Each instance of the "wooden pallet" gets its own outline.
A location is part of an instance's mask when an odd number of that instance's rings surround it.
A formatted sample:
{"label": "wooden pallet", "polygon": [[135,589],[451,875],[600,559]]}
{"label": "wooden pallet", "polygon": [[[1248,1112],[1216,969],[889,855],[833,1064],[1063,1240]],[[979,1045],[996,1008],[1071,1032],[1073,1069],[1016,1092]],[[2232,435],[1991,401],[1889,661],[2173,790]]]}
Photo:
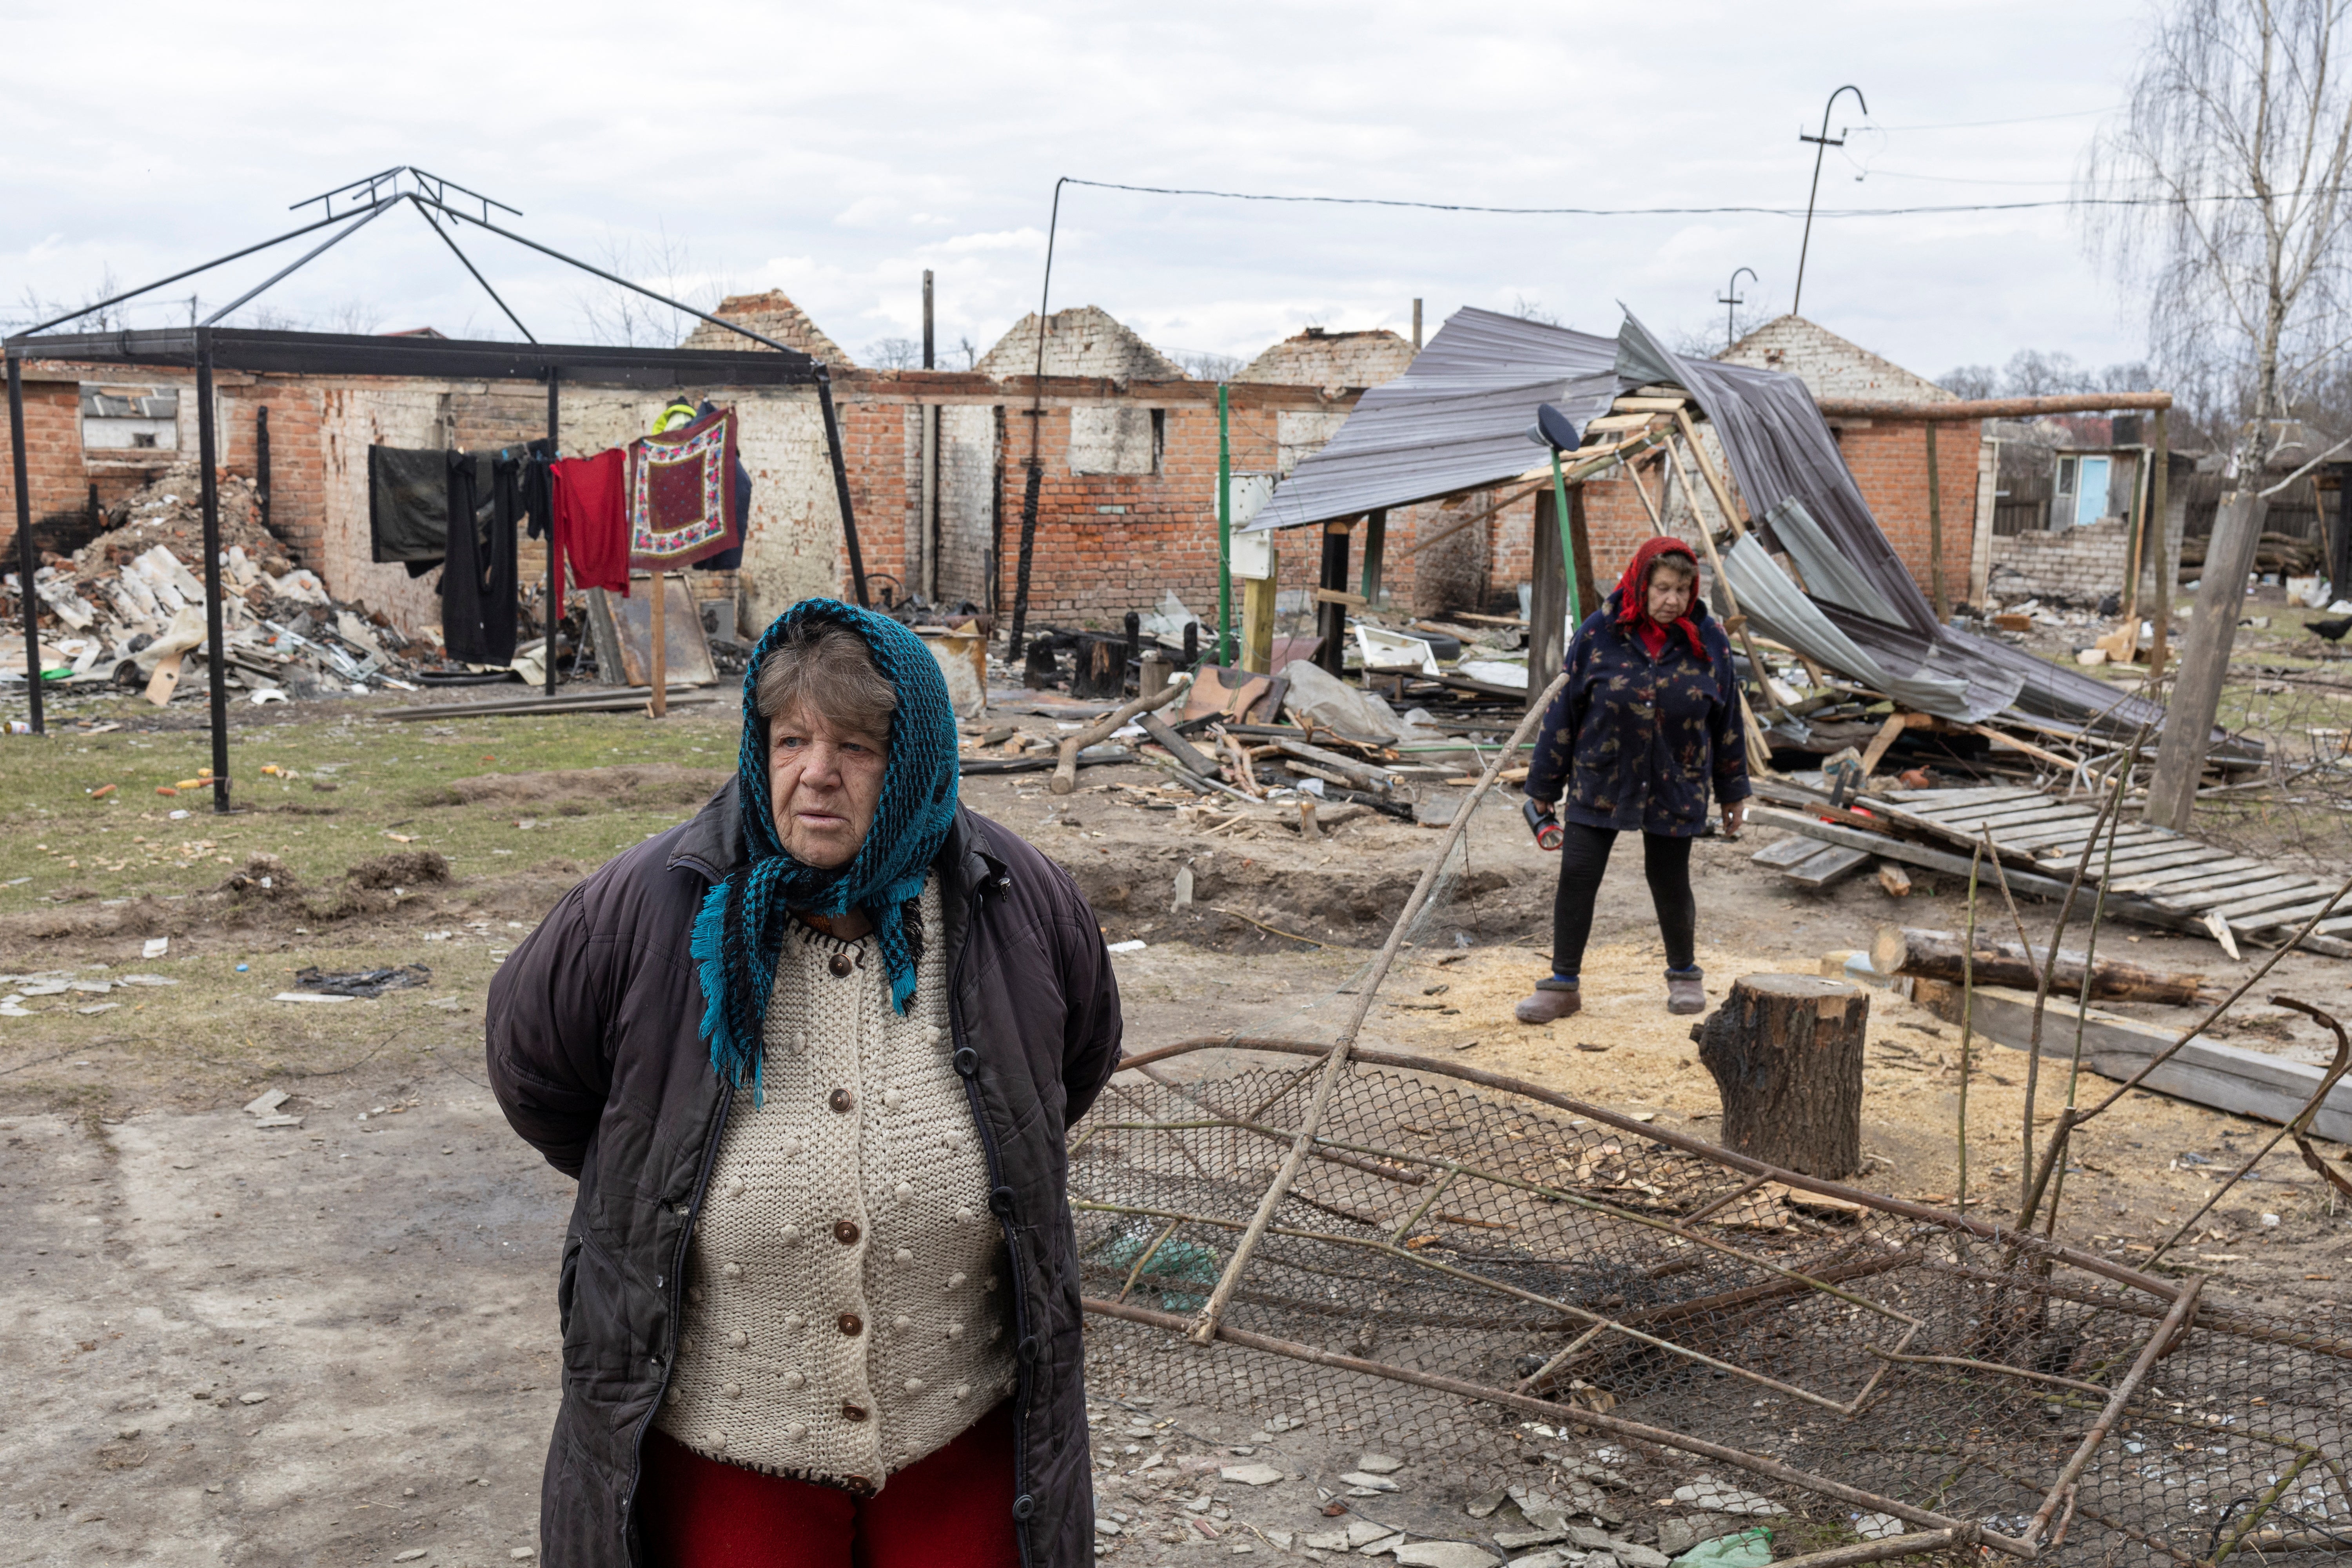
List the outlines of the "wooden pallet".
{"label": "wooden pallet", "polygon": [[[2111,849],[2105,835],[2093,841],[2099,813],[2090,802],[2060,800],[2033,790],[1997,787],[1946,790],[1898,790],[1869,801],[1912,837],[1968,850],[1989,835],[2003,863],[2067,881],[2084,865],[2084,887],[2095,891],[2104,879],[2111,900],[2142,901],[2174,919],[2167,923],[2201,927],[2225,942],[2234,933],[2282,941],[2329,904],[2339,886],[2305,874],[2249,859],[2168,829],[2128,822],[2115,834]],[[2314,928],[2320,951],[2352,952],[2344,939],[2352,931],[2352,900],[2347,900]]]}

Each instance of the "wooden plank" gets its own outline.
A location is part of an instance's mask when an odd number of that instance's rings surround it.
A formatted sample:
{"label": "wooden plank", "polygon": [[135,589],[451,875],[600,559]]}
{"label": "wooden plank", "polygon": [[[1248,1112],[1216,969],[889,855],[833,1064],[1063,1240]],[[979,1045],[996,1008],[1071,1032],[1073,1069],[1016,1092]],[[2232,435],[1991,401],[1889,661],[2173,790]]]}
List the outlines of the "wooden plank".
{"label": "wooden plank", "polygon": [[2253,895],[2254,890],[2276,880],[2276,875],[2270,868],[2259,868],[2252,870],[2233,872],[2210,879],[2182,882],[2155,889],[2138,889],[2132,894],[2170,909],[2213,907],[2235,898]]}
{"label": "wooden plank", "polygon": [[1181,765],[1202,778],[1216,780],[1221,776],[1217,763],[1202,753],[1171,727],[1158,712],[1143,714],[1139,721],[1150,737],[1171,753]]}
{"label": "wooden plank", "polygon": [[2304,918],[2324,907],[2335,889],[2305,879],[2301,886],[2282,892],[2249,898],[2243,901],[2225,904],[2213,910],[2235,926],[2251,926],[2258,921],[2266,922]]}
{"label": "wooden plank", "polygon": [[[2107,839],[2101,834],[2095,842],[2088,837],[2035,844],[2031,849],[2033,859],[2041,867],[2071,875],[2075,865],[2087,857],[2093,879],[2096,880],[2107,856]],[[2115,847],[2118,856],[2126,849],[2144,847],[2154,841],[2134,832],[2126,831],[2117,836]]]}
{"label": "wooden plank", "polygon": [[[2031,840],[2015,840],[1997,833],[1996,842],[2004,845],[2033,841],[2037,858],[2069,858],[2095,847],[2097,858],[2105,859],[2110,839],[2104,829],[2094,834],[2088,826],[2074,826],[2065,828],[2063,836],[2043,836],[2042,829],[2031,829]],[[2158,846],[2167,841],[2152,830],[2125,826],[2115,833],[2113,842],[2117,855],[2127,849]]]}
{"label": "wooden plank", "polygon": [[1782,874],[1789,879],[1815,889],[1825,889],[1859,870],[1873,857],[1870,850],[1838,845],[1829,845],[1820,848],[1812,855],[1785,868]]}
{"label": "wooden plank", "polygon": [[[2326,1076],[2324,1068],[2231,1046],[2199,1036],[2149,1077],[2144,1087],[2213,1109],[2281,1123],[2296,1116]],[[2081,1013],[2086,1066],[2102,1077],[2126,1081],[2153,1056],[2170,1047],[2180,1032],[2093,1007]],[[2030,1045],[2033,994],[2004,987],[1974,987],[1971,1022],[1974,1031],[2005,1047],[2023,1050]],[[2053,995],[2044,1012],[2043,1068],[2063,1070],[2071,1051],[2078,1016],[2072,1003]],[[2352,1141],[2352,1078],[2336,1085],[2314,1121],[2313,1132],[2336,1142]],[[1958,997],[1958,986],[1943,986],[1951,999]]]}
{"label": "wooden plank", "polygon": [[[2336,889],[2325,889],[2321,896],[2291,906],[2275,907],[2242,922],[2242,928],[2250,932],[2269,932],[2283,936],[2288,934],[2313,915],[2327,908]],[[2324,920],[2315,930],[2315,934],[2328,935],[2352,928],[2352,918]]]}
{"label": "wooden plank", "polygon": [[1861,759],[1862,771],[1866,778],[1873,773],[1895,742],[1906,732],[1913,715],[1896,713],[1888,718],[1865,749]]}
{"label": "wooden plank", "polygon": [[[2216,862],[2229,858],[2227,853],[2204,845],[2184,845],[2175,842],[2169,844],[2137,845],[2118,847],[2107,874],[2119,878],[2128,875],[2150,874],[2162,869],[2210,861]],[[2052,864],[2069,872],[2073,869],[2071,858],[2062,857]]]}
{"label": "wooden plank", "polygon": [[2120,832],[2117,857],[2121,858],[2126,847],[2133,852],[2141,854],[2158,853],[2168,850],[2194,850],[2215,854],[2223,853],[2213,847],[2149,825],[2126,823]]}
{"label": "wooden plank", "polygon": [[[1807,815],[1769,806],[1751,807],[1748,820],[1759,826],[1774,826],[1828,843],[1848,845],[1885,858],[1963,878],[1970,871],[1971,857],[1825,822]],[[2201,930],[2193,918],[2165,910],[2143,899],[2110,896],[2107,911],[2114,916],[2168,929]],[[2052,900],[2063,898],[2068,883],[2022,869],[2012,869],[2006,874],[2010,889],[2019,895]],[[1995,882],[1989,868],[1982,874],[1982,888],[1990,889]]]}
{"label": "wooden plank", "polygon": [[1819,852],[1822,847],[1819,841],[1794,834],[1759,851],[1750,858],[1752,864],[1777,869],[1789,867]]}
{"label": "wooden plank", "polygon": [[2042,823],[2067,822],[2087,825],[2096,820],[2096,814],[2078,805],[2036,802],[2007,809],[1955,813],[1939,819],[1941,826],[1972,836],[1989,827],[1998,839],[2005,837],[2008,830]]}
{"label": "wooden plank", "polygon": [[1995,841],[2003,849],[2038,851],[2047,848],[2063,852],[2080,847],[2089,841],[2093,824],[2086,820],[2070,823],[2029,827],[2008,833],[1995,832]]}
{"label": "wooden plank", "polygon": [[2292,898],[2303,896],[2308,879],[2291,876],[2273,878],[2269,880],[2216,889],[2177,891],[2158,897],[2158,902],[2177,910],[2221,912],[2226,920],[2228,909],[2244,907],[2265,894],[2286,893]]}
{"label": "wooden plank", "polygon": [[2260,863],[2228,858],[2218,860],[2198,861],[2159,869],[2141,875],[2119,876],[2113,879],[2114,889],[2156,897],[2165,889],[2184,889],[2228,878],[2252,877],[2268,874],[2269,868]]}
{"label": "wooden plank", "polygon": [[2048,798],[2040,791],[2007,785],[1955,789],[1898,789],[1887,792],[1881,797],[1904,803],[1907,808],[1927,814],[1994,801],[2032,798]]}

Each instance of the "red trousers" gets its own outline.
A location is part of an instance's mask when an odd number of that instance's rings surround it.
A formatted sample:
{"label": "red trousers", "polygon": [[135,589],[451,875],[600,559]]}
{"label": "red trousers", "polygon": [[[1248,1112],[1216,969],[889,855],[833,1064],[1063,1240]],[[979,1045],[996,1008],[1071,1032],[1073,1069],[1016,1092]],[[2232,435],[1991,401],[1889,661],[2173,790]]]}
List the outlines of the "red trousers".
{"label": "red trousers", "polygon": [[656,1430],[646,1438],[639,1521],[653,1568],[1019,1568],[1013,1522],[1014,1468],[1013,1404],[1007,1399],[940,1449],[892,1476],[879,1493],[864,1499],[840,1489],[778,1478],[703,1458]]}

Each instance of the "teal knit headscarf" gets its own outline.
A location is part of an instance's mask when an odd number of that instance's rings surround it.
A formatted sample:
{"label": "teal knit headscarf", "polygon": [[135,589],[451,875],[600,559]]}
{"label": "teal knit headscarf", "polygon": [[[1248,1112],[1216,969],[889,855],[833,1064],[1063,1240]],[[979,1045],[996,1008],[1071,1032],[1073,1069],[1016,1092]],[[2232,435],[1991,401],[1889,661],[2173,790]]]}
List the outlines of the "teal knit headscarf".
{"label": "teal knit headscarf", "polygon": [[[738,795],[749,864],[709,889],[695,923],[691,945],[706,1005],[699,1029],[716,1072],[740,1089],[748,1074],[759,1092],[763,1052],[763,1021],[792,909],[829,916],[858,909],[869,917],[889,981],[892,1006],[903,1015],[915,994],[917,958],[908,937],[902,906],[919,896],[927,873],[950,832],[957,805],[958,744],[953,710],[942,672],[922,641],[897,621],[829,598],[797,603],[771,626],[753,652],[745,673]],[[764,662],[793,628],[813,619],[849,627],[864,639],[876,668],[896,692],[882,790],[872,826],[853,858],[831,870],[804,865],[782,848],[772,816],[768,722],[757,707],[757,685]]]}

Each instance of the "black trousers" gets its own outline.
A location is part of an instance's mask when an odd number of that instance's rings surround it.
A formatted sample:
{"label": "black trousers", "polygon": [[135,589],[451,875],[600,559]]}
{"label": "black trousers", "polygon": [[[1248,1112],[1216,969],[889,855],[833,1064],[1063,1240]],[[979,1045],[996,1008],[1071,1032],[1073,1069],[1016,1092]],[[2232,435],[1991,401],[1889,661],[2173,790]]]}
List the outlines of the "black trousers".
{"label": "black trousers", "polygon": [[[1562,977],[1578,975],[1589,939],[1596,898],[1618,831],[1564,822],[1565,834],[1554,914],[1554,971]],[[1672,970],[1687,970],[1695,965],[1696,904],[1689,874],[1692,837],[1643,833],[1644,869]]]}

